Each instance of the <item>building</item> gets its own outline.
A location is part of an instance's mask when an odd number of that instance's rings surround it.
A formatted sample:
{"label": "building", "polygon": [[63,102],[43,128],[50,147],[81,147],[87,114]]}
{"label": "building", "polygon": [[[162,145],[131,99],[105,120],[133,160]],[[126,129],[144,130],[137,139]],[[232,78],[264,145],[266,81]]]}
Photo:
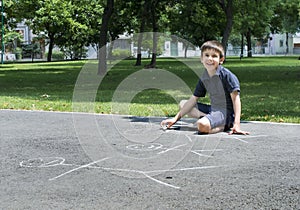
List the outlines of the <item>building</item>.
{"label": "building", "polygon": [[[268,41],[264,45],[261,43],[254,47],[253,51],[253,55],[258,54],[267,55],[271,55],[300,54],[300,33],[293,34],[295,35],[290,34],[289,33],[287,37],[286,34],[270,34]],[[175,39],[171,39],[168,36],[160,45],[159,56],[162,57],[186,57],[184,56],[191,57],[200,56],[200,51],[199,47],[190,47],[186,52],[183,43]],[[131,35],[120,35],[119,39],[114,41],[113,49],[124,50],[129,50],[129,56],[136,57],[137,51],[137,44],[133,41]],[[15,30],[20,33],[23,37],[23,45],[27,45],[32,44],[33,39],[35,36],[30,29],[25,23],[21,23],[17,25]],[[240,49],[236,48],[229,44],[227,51],[227,55],[234,56],[240,56]],[[90,46],[87,50],[87,57],[92,59],[97,57],[97,50]],[[142,57],[146,58],[150,56],[151,52],[149,49],[152,46],[142,49]],[[5,59],[8,60],[15,60],[16,56],[11,52],[6,52]],[[41,55],[36,58],[43,58],[47,50],[47,45],[45,48],[45,41],[43,45]],[[247,52],[246,47],[243,52]],[[288,42],[288,49],[287,47],[286,42]],[[23,56],[24,59],[27,56]],[[108,43],[108,48],[110,46]]]}
{"label": "building", "polygon": [[[268,45],[265,49],[265,54],[268,55],[273,55],[300,54],[300,33],[293,34],[287,33],[289,34],[270,34],[270,37],[268,41]],[[287,45],[288,42],[288,47]]]}
{"label": "building", "polygon": [[14,30],[22,35],[22,37],[23,43],[30,44],[32,40],[33,36],[32,31],[25,23],[20,23],[16,25],[18,26],[14,29]]}

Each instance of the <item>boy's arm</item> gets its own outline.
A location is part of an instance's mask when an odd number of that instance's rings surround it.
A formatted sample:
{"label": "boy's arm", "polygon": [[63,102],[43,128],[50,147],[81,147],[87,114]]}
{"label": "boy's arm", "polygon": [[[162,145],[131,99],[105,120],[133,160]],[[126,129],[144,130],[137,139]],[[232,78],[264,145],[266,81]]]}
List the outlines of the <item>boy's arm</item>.
{"label": "boy's arm", "polygon": [[177,114],[175,117],[176,121],[180,120],[183,116],[189,113],[195,106],[197,102],[198,99],[199,98],[193,95],[186,101],[186,102],[181,109]]}
{"label": "boy's arm", "polygon": [[229,134],[239,134],[248,135],[249,133],[250,132],[243,131],[240,129],[240,125],[241,109],[241,105],[240,96],[238,91],[235,91],[231,93],[231,97],[233,104],[235,120],[234,118],[234,124],[232,129]]}
{"label": "boy's arm", "polygon": [[189,100],[186,101],[186,102],[181,109],[176,115],[174,118],[165,120],[161,122],[161,125],[167,124],[168,126],[169,127],[170,127],[178,121],[185,115],[191,111],[197,103],[198,97],[194,96],[191,96]]}

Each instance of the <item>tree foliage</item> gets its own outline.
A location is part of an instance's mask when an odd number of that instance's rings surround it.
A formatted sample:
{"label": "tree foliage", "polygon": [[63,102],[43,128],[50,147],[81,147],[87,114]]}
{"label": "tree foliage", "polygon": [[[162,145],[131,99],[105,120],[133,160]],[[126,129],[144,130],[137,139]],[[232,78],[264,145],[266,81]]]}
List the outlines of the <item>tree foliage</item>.
{"label": "tree foliage", "polygon": [[247,45],[248,52],[247,53],[248,57],[252,57],[252,43],[251,41],[253,36],[259,38],[263,37],[265,35],[270,32],[270,24],[274,11],[274,4],[275,0],[257,0],[253,1],[245,0],[240,0],[236,5],[238,11],[239,11],[235,17],[235,27],[238,32],[244,37],[246,37]]}
{"label": "tree foliage", "polygon": [[[52,51],[55,45],[65,52],[69,52],[73,59],[84,57],[84,48],[91,45],[98,50],[108,42],[117,39],[119,35],[124,33],[133,34],[141,34],[137,42],[138,50],[137,66],[141,64],[142,34],[147,31],[158,32],[168,32],[181,38],[186,50],[191,42],[198,47],[205,41],[211,39],[221,40],[225,48],[232,33],[236,34],[233,39],[238,40],[237,36],[246,37],[248,49],[248,56],[252,56],[251,41],[253,37],[261,38],[270,32],[294,33],[299,31],[299,25],[300,7],[299,0],[218,0],[214,1],[206,0],[197,1],[183,0],[129,0],[125,1],[103,0],[10,0],[5,3],[6,20],[6,27],[14,28],[17,22],[25,21],[37,36],[41,34],[47,36],[49,53],[46,60],[51,61]],[[150,66],[154,67],[157,53],[157,42],[160,38],[153,36],[152,57]],[[98,55],[103,57],[98,61],[106,60],[106,55]]]}

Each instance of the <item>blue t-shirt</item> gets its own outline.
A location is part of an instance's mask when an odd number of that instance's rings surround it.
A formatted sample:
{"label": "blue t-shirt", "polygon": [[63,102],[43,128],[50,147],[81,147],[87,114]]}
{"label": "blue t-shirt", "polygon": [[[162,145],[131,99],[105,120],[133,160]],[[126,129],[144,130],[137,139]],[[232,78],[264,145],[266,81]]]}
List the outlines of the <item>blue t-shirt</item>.
{"label": "blue t-shirt", "polygon": [[226,117],[233,116],[234,113],[232,100],[230,94],[234,91],[240,92],[240,86],[238,78],[230,71],[222,66],[219,65],[215,75],[214,74],[211,78],[208,74],[207,70],[205,70],[198,82],[198,83],[194,92],[194,96],[199,97],[205,97],[206,93],[210,94],[211,108],[212,111],[222,111]]}

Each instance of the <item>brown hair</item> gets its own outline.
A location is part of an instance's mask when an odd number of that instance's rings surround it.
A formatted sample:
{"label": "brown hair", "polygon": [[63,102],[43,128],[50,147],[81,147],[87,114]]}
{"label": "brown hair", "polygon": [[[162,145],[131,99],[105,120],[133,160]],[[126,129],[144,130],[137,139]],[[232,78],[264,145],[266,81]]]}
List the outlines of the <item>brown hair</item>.
{"label": "brown hair", "polygon": [[215,40],[211,40],[213,41],[208,41],[204,43],[201,47],[201,54],[202,56],[202,52],[208,49],[212,49],[218,52],[219,52],[220,56],[220,58],[223,58],[224,56],[224,49],[223,45],[219,42]]}

